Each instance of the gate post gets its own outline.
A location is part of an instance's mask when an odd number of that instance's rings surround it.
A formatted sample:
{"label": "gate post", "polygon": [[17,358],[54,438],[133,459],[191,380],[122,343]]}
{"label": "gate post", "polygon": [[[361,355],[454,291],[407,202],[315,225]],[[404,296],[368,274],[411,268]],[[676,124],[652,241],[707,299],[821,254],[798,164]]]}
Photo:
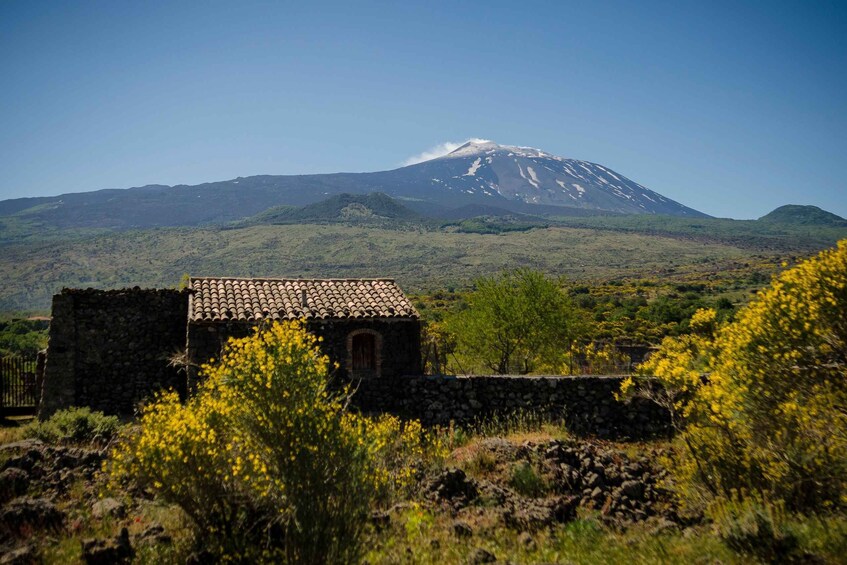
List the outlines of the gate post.
{"label": "gate post", "polygon": [[0,357],[0,421],[5,420],[6,414],[4,398],[5,398],[5,393],[7,378],[7,372],[8,374],[5,357]]}
{"label": "gate post", "polygon": [[35,380],[35,400],[34,398],[36,415],[38,413],[38,409],[41,403],[43,391],[44,376],[47,354],[47,348],[38,352],[36,357]]}

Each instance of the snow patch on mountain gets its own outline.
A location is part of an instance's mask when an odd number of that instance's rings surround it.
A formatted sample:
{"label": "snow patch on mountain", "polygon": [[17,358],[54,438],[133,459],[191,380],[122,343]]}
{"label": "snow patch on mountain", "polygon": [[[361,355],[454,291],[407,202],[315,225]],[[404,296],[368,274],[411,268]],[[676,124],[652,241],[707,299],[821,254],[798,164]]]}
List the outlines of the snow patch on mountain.
{"label": "snow patch on mountain", "polygon": [[536,189],[540,188],[538,178],[534,170],[531,166],[527,166],[527,171],[532,179],[527,179]]}
{"label": "snow patch on mountain", "polygon": [[481,165],[481,158],[478,157],[472,164],[469,168],[468,171],[462,176],[475,176],[476,172],[479,168]]}
{"label": "snow patch on mountain", "polygon": [[509,151],[513,156],[528,158],[546,158],[558,160],[563,160],[563,158],[555,156],[535,148],[530,147],[501,145],[489,140],[476,139],[472,139],[454,150],[438,158],[458,158],[471,156],[488,153],[489,154],[499,151]]}
{"label": "snow patch on mountain", "polygon": [[478,139],[472,139],[448,152],[438,157],[441,158],[448,157],[457,158],[478,155],[487,151],[496,151],[502,147],[490,140]]}

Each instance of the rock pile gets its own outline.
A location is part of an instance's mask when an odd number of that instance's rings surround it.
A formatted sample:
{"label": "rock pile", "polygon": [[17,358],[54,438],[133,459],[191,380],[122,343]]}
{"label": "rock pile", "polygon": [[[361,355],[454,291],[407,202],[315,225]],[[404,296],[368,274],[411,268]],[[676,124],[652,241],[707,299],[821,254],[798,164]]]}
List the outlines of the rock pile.
{"label": "rock pile", "polygon": [[658,468],[659,453],[655,448],[650,455],[632,458],[619,450],[605,448],[600,444],[585,442],[578,444],[553,441],[536,445],[530,444],[522,446],[522,453],[525,457],[540,461],[546,475],[552,477],[551,484],[556,491],[570,494],[579,499],[579,505],[598,510],[606,518],[619,523],[642,521],[651,516],[672,512],[672,508],[669,493],[658,484],[667,474],[666,470]]}
{"label": "rock pile", "polygon": [[[29,555],[28,542],[33,536],[61,530],[66,524],[66,514],[57,503],[68,496],[71,485],[81,478],[85,483],[90,483],[99,469],[105,456],[105,450],[50,446],[33,439],[3,445],[0,450],[6,458],[0,469],[0,553]],[[86,502],[96,495],[91,488],[85,491]]]}
{"label": "rock pile", "polygon": [[[670,493],[660,484],[668,473],[659,467],[660,450],[654,448],[642,456],[633,457],[604,443],[590,442],[570,442],[554,440],[538,443],[525,442],[519,445],[500,439],[489,439],[480,443],[480,452],[487,452],[492,462],[490,471],[481,473],[481,478],[472,478],[460,469],[447,469],[430,478],[424,485],[424,496],[458,516],[473,506],[495,509],[502,523],[515,530],[529,532],[576,519],[579,507],[598,512],[602,519],[611,525],[621,527],[653,517],[666,523],[679,521]],[[514,483],[512,472],[519,466],[529,467],[542,490],[534,495],[523,492]],[[460,520],[454,529],[457,536],[468,537],[472,531]]]}
{"label": "rock pile", "polygon": [[[0,563],[38,563],[38,547],[33,542],[47,535],[57,535],[78,527],[72,513],[81,506],[87,508],[94,519],[125,519],[129,508],[116,498],[99,498],[97,480],[108,449],[99,446],[81,447],[53,446],[34,439],[29,439],[0,446],[0,500]],[[113,539],[86,539],[82,541],[82,560],[87,563],[118,563],[129,562],[134,554],[133,545],[171,543],[171,538],[161,525],[153,524],[142,532],[131,536],[126,527]]]}

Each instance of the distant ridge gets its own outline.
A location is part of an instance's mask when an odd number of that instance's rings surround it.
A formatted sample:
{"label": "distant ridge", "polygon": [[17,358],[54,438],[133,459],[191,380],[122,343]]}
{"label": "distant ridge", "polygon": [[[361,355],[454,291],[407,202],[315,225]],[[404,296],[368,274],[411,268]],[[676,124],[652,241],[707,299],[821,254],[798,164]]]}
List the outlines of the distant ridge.
{"label": "distant ridge", "polygon": [[759,221],[785,224],[819,226],[826,226],[847,227],[847,220],[837,215],[812,205],[785,205],[777,208],[763,217],[759,218]]}

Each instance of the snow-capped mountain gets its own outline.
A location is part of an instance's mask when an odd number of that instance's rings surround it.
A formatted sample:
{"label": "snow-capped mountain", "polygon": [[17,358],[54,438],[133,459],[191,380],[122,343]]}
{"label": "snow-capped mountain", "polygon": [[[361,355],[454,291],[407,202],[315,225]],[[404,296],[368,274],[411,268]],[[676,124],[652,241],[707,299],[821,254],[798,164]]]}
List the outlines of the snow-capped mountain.
{"label": "snow-capped mountain", "polygon": [[499,145],[493,142],[476,140],[465,144],[446,155],[417,164],[383,172],[300,175],[261,175],[189,186],[153,185],[128,189],[111,189],[46,197],[0,201],[0,217],[15,215],[18,222],[47,227],[139,228],[165,226],[189,226],[240,220],[279,205],[305,206],[342,193],[354,194],[383,193],[397,199],[420,214],[448,218],[452,210],[463,207],[480,210],[498,209],[536,215],[579,215],[609,212],[631,214],[659,214],[694,217],[706,215],[665,197],[599,164],[556,156],[534,148]]}
{"label": "snow-capped mountain", "polygon": [[564,206],[634,214],[661,214],[700,217],[704,214],[673,201],[599,164],[556,156],[534,148],[500,145],[490,141],[470,141],[444,156],[393,172],[417,173],[416,177],[427,176],[434,193],[449,192],[491,200],[499,197],[528,204]]}

